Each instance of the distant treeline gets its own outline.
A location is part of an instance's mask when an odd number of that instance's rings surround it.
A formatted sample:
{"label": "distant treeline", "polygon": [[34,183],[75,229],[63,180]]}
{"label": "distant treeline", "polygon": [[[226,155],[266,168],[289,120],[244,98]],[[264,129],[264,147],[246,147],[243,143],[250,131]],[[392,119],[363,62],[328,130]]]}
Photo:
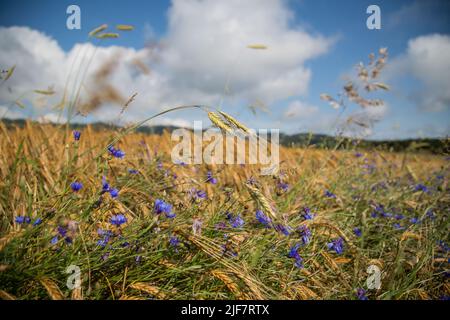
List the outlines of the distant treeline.
{"label": "distant treeline", "polygon": [[[449,138],[443,138],[439,139],[435,138],[417,139],[389,140],[356,140],[352,138],[344,137],[338,137],[321,134],[316,134],[300,133],[291,135],[280,133],[280,144],[286,147],[301,147],[314,146],[317,148],[335,148],[337,144],[339,149],[373,149],[397,152],[403,151],[418,152],[424,152],[436,154],[450,154],[450,143]],[[136,132],[147,134],[155,134],[162,135],[164,131],[171,132],[180,127],[172,126],[166,126],[157,125],[153,126],[143,126],[136,129]],[[95,130],[114,130],[118,128],[117,126],[99,122],[89,124]],[[0,119],[7,127],[11,127],[16,126],[23,127],[27,120],[21,119],[14,120],[8,119]],[[81,129],[87,125],[74,123],[70,125],[72,129]]]}

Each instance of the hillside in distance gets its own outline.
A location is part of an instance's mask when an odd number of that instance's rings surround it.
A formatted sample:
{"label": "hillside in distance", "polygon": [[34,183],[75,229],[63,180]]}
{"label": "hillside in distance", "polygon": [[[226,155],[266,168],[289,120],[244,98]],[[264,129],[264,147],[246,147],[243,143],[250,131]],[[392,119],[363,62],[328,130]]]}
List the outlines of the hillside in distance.
{"label": "hillside in distance", "polygon": [[[450,154],[450,142],[448,137],[446,138],[401,139],[395,140],[373,140],[363,139],[358,141],[358,149],[376,149],[382,151],[400,152],[404,151],[417,152],[423,152],[437,154]],[[355,140],[349,137],[338,137],[324,134],[308,133],[302,133],[290,134],[280,133],[280,144],[286,147],[304,147],[327,148],[334,148],[338,143],[340,148],[346,148],[355,143]],[[136,129],[136,132],[161,135],[166,131],[170,132],[180,128],[176,126],[158,125],[152,126],[142,126]],[[118,126],[101,122],[88,124],[95,130],[115,130],[119,128]],[[20,127],[24,126],[27,120],[23,119],[0,119],[7,127],[19,126]],[[75,123],[70,125],[74,129],[80,129],[88,125]]]}

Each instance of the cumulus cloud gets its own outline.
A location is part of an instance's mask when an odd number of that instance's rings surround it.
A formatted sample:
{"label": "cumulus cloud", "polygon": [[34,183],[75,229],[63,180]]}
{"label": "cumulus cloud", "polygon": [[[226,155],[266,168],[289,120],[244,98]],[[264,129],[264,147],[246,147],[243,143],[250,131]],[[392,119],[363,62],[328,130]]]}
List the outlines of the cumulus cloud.
{"label": "cumulus cloud", "polygon": [[[134,93],[138,94],[126,113],[125,119],[132,121],[139,120],[163,109],[183,104],[198,104],[217,105],[225,93],[237,104],[259,99],[269,104],[306,93],[312,73],[304,64],[308,60],[327,52],[333,40],[317,35],[310,34],[292,23],[293,15],[283,0],[267,0],[263,5],[257,0],[238,1],[190,0],[174,0],[168,13],[168,27],[165,36],[157,41],[156,46],[137,49],[117,46],[95,47],[92,43],[77,44],[68,52],[64,51],[55,40],[41,32],[25,27],[0,28],[0,66],[5,69],[13,64],[17,65],[15,73],[8,82],[9,91],[6,87],[0,88],[0,103],[11,102],[24,93],[24,98],[32,102],[36,95],[31,90],[51,87],[59,94],[49,99],[49,105],[55,105],[61,100],[64,87],[68,89],[67,99],[74,98],[76,85],[81,79],[85,80],[80,92],[82,101],[95,105],[95,98],[102,100],[103,107],[92,111],[91,118],[103,121],[111,121],[116,118],[120,110],[115,104],[121,104]],[[268,50],[253,50],[246,47],[253,43],[261,43],[267,46]],[[90,65],[89,72],[83,77],[82,60],[85,66],[95,51],[95,55]],[[109,62],[111,70],[104,75],[101,82],[98,77]],[[186,121],[174,118],[165,118],[174,123],[187,125]],[[52,109],[47,107],[42,110],[42,114],[52,114]]]}
{"label": "cumulus cloud", "polygon": [[305,103],[299,100],[295,100],[289,104],[283,116],[287,119],[301,119],[308,118],[318,113],[319,109],[318,107],[311,105]]}
{"label": "cumulus cloud", "polygon": [[431,35],[421,36],[410,40],[405,54],[395,59],[390,67],[389,77],[404,75],[408,75],[413,77],[419,81],[422,85],[421,89],[410,93],[410,97],[420,109],[427,111],[436,112],[449,110],[450,106],[450,59],[450,35],[433,34]]}

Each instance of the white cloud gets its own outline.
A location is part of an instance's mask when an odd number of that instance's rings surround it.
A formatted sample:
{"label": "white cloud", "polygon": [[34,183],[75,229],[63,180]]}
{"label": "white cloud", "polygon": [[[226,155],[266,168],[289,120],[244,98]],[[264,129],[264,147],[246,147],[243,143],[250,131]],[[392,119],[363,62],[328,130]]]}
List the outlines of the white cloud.
{"label": "white cloud", "polygon": [[405,54],[393,60],[390,67],[389,76],[409,75],[420,81],[423,87],[410,94],[410,98],[423,110],[436,112],[449,110],[450,106],[450,36],[437,34],[422,36],[410,40]]}
{"label": "white cloud", "polygon": [[[238,104],[259,99],[269,104],[306,93],[312,72],[303,63],[328,51],[332,40],[317,35],[313,35],[292,24],[292,13],[287,7],[285,1],[279,0],[257,1],[174,0],[168,14],[168,27],[165,37],[159,40],[156,47],[137,50],[121,46],[95,47],[89,43],[75,45],[69,52],[64,52],[55,40],[40,32],[26,27],[0,27],[0,67],[5,69],[16,63],[15,73],[8,82],[11,92],[5,86],[0,89],[0,103],[12,102],[21,94],[28,91],[24,99],[33,100],[36,96],[29,90],[42,89],[52,86],[59,94],[49,99],[49,105],[56,105],[60,100],[68,75],[72,75],[68,83],[69,97],[74,93],[76,69],[80,72],[78,82],[83,72],[79,61],[87,62],[95,50],[95,55],[81,91],[81,98],[86,102],[89,94],[97,93],[103,95],[109,92],[117,92],[117,100],[125,100],[134,93],[139,93],[128,109],[126,119],[130,121],[140,120],[161,110],[183,104],[198,104],[217,105],[222,98],[227,81],[230,97]],[[96,120],[111,121],[117,117],[120,109],[107,102],[104,107],[94,111],[91,116]],[[105,67],[105,63],[111,63],[112,71],[103,82],[93,77],[96,72]],[[249,50],[246,45],[260,43],[267,45],[267,50]],[[42,108],[41,114],[51,114],[51,108]],[[146,66],[150,69],[149,73],[142,71]],[[193,112],[186,117],[193,120]],[[153,59],[155,51],[159,59]]]}
{"label": "white cloud", "polygon": [[318,113],[319,109],[318,107],[304,103],[304,102],[297,100],[295,100],[289,104],[283,116],[287,119],[301,119],[308,118]]}

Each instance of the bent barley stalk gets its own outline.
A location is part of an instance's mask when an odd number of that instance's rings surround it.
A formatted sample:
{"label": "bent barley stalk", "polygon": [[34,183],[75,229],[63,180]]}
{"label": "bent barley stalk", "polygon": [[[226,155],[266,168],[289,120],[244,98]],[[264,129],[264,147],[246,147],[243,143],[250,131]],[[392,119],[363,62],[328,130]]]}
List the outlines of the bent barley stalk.
{"label": "bent barley stalk", "polygon": [[231,116],[225,113],[226,112],[219,111],[219,112],[229,123],[230,124],[238,129],[239,129],[246,133],[249,133],[249,129],[244,125]]}
{"label": "bent barley stalk", "polygon": [[214,112],[208,112],[208,117],[215,126],[220,129],[224,132],[232,133],[232,128],[230,125],[223,121],[223,120],[219,115]]}

